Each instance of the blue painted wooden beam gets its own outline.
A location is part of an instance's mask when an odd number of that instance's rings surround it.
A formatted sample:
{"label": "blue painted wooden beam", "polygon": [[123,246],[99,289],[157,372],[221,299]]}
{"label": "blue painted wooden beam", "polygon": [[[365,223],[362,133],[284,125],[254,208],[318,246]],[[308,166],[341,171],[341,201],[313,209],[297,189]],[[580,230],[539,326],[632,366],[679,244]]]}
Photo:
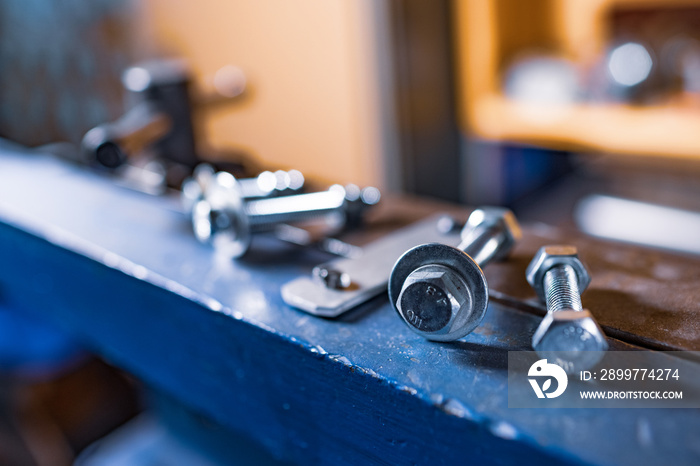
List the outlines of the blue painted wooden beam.
{"label": "blue painted wooden beam", "polygon": [[209,248],[195,242],[175,199],[151,197],[117,187],[100,177],[46,158],[5,152],[0,157],[0,304],[23,312],[38,313],[60,323],[97,352],[195,410],[250,439],[280,459],[296,463],[409,464],[506,464],[516,462],[642,464],[659,460],[690,463],[699,461],[700,419],[695,410],[540,410],[507,408],[507,350],[526,349],[539,318],[492,303],[484,325],[466,339],[452,344],[429,343],[411,332],[395,315],[385,297],[377,298],[339,321],[315,318],[285,306],[279,295],[279,286],[326,258],[273,243],[257,244],[257,255],[236,263],[217,258]]}

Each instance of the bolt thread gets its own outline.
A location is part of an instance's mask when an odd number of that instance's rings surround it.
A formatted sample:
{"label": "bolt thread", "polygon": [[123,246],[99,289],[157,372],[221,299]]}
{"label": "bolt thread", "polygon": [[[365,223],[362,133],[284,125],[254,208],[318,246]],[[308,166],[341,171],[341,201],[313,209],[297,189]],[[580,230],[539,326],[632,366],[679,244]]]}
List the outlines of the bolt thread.
{"label": "bolt thread", "polygon": [[552,268],[545,273],[544,280],[544,288],[548,312],[556,312],[562,310],[572,310],[579,311],[583,309],[578,285],[578,279],[575,270],[569,265],[560,265]]}

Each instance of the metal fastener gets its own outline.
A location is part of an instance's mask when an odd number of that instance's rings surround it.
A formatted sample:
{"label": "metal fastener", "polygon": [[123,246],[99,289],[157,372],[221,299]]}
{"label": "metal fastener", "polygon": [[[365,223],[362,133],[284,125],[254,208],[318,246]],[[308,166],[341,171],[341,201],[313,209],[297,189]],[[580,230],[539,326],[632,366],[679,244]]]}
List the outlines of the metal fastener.
{"label": "metal fastener", "polygon": [[507,209],[496,207],[484,207],[474,210],[461,232],[461,243],[457,248],[439,243],[424,244],[413,248],[404,253],[394,266],[389,281],[389,297],[399,315],[412,330],[430,340],[439,341],[451,341],[464,337],[476,328],[483,319],[488,303],[488,287],[481,267],[492,261],[506,256],[521,236],[520,227],[513,213]]}
{"label": "metal fastener", "polygon": [[540,299],[546,303],[547,313],[533,336],[532,345],[537,352],[565,352],[564,359],[573,366],[568,369],[578,370],[590,367],[597,363],[608,346],[604,333],[590,312],[583,308],[580,294],[589,286],[591,279],[590,274],[578,256],[576,246],[544,246],[538,251],[526,270],[527,281],[535,290]]}
{"label": "metal fastener", "polygon": [[293,194],[303,188],[305,180],[303,175],[300,171],[292,169],[287,171],[283,170],[278,170],[274,172],[268,171],[261,172],[258,176],[252,178],[238,179],[244,197],[248,199],[267,197],[275,195],[288,194]]}
{"label": "metal fastener", "polygon": [[[375,297],[386,292],[388,280],[397,257],[413,246],[432,241],[440,241],[452,245],[459,244],[459,231],[452,231],[446,234],[437,228],[439,216],[435,215],[387,234],[376,240],[361,247],[344,244],[338,245],[326,245],[327,249],[342,253],[344,257],[335,259],[318,265],[313,269],[311,276],[302,275],[283,285],[281,289],[282,298],[289,305],[318,316],[334,318]],[[329,239],[333,244],[336,239]]]}
{"label": "metal fastener", "polygon": [[239,257],[246,253],[254,233],[273,230],[281,224],[318,220],[338,228],[346,223],[350,203],[346,198],[346,191],[341,185],[334,185],[328,191],[246,201],[239,182],[230,173],[220,172],[215,174],[204,190],[202,199],[196,202],[192,209],[192,219],[195,236],[202,242],[212,243],[220,252],[231,257]]}
{"label": "metal fastener", "polygon": [[326,288],[340,290],[349,288],[351,284],[351,279],[349,274],[327,266],[317,266],[312,271],[312,276],[317,280],[323,283]]}
{"label": "metal fastener", "polygon": [[[279,170],[274,173],[270,171],[263,171],[257,177],[237,179],[241,194],[244,199],[264,198],[286,193],[292,193],[301,189],[304,184],[303,174],[297,170],[283,171]],[[214,168],[208,164],[200,164],[195,169],[192,177],[185,180],[182,185],[181,199],[184,211],[190,213],[196,203],[204,198],[204,193],[216,174]]]}

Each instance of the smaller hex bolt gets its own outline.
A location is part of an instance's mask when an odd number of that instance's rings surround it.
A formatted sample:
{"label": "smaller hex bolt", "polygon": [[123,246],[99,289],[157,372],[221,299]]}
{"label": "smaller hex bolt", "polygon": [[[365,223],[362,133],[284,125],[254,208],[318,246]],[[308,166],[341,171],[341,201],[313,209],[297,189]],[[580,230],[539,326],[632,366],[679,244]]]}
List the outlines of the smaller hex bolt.
{"label": "smaller hex bolt", "polygon": [[438,243],[424,244],[408,250],[395,264],[389,280],[389,297],[397,312],[410,329],[429,340],[438,341],[451,341],[464,337],[476,328],[483,319],[488,305],[488,287],[481,268],[491,261],[505,257],[521,235],[519,224],[510,210],[494,207],[485,207],[474,210],[461,232],[462,242],[457,248]]}
{"label": "smaller hex bolt", "polygon": [[575,246],[544,246],[538,251],[526,270],[527,281],[535,290],[540,299],[546,303],[547,313],[533,336],[532,345],[537,352],[562,352],[560,359],[570,364],[566,371],[584,370],[593,366],[603,357],[601,352],[607,350],[608,346],[604,333],[590,312],[583,308],[580,295],[588,286],[591,280],[589,272],[579,258]]}

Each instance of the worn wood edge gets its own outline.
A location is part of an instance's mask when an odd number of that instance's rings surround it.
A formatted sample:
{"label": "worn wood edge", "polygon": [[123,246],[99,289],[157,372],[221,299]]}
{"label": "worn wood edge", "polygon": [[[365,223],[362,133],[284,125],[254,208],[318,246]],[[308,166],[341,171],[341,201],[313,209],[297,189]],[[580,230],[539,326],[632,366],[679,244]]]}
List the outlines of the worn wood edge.
{"label": "worn wood edge", "polygon": [[[454,421],[435,423],[444,428],[448,425],[456,431],[469,431],[469,441],[455,438],[451,450],[426,438],[419,451],[420,455],[442,454],[450,456],[465,448],[484,448],[484,445],[470,444],[475,435],[488,446],[495,441],[494,451],[519,445],[518,450],[551,461],[570,461],[574,457],[565,451],[550,447],[546,450],[525,432],[517,431],[511,425],[476,412],[454,399],[444,399],[437,401],[427,393],[391,380],[368,368],[354,364],[343,356],[328,354],[324,349],[292,336],[281,333],[259,322],[245,318],[242,314],[178,284],[59,229],[39,227],[29,219],[7,218],[3,212],[5,232],[12,231],[30,241],[38,241],[42,247],[61,251],[73,261],[93,269],[97,267],[105,269],[120,281],[126,280],[132,282],[132,286],[154,288],[167,299],[185,300],[187,308],[198,313],[205,311],[238,323],[230,328],[238,328],[237,336],[256,334],[255,340],[261,336],[298,353],[301,358],[323,362],[316,368],[322,372],[327,368],[346,381],[353,380],[356,385],[370,386],[379,394],[412,406],[408,412],[418,410],[432,417],[447,416]],[[157,387],[172,394],[185,404],[192,406],[193,398],[171,388],[178,385],[178,380],[164,381],[163,374],[153,375],[153,364],[134,363],[135,359],[117,345],[104,340],[105,333],[97,335],[75,316],[70,317],[63,308],[53,317],[59,317],[59,323],[71,331],[78,329],[79,337],[111,362],[130,371]],[[249,427],[233,422],[214,404],[193,407],[235,431],[250,433]],[[277,445],[258,430],[252,436],[281,459],[288,456]],[[405,419],[421,430],[428,427],[424,419]],[[399,429],[402,435],[415,435],[421,432]],[[306,460],[306,455],[292,454],[291,459]],[[438,457],[425,457],[435,464],[440,464]],[[485,455],[481,461],[489,461],[496,457]],[[396,413],[405,415],[406,411],[397,407]],[[0,221],[0,235],[4,228]],[[378,428],[386,429],[383,423]],[[43,308],[44,313],[52,311]],[[69,313],[76,309],[71,306]],[[21,300],[21,305],[29,304]],[[91,313],[87,308],[83,312]]]}

